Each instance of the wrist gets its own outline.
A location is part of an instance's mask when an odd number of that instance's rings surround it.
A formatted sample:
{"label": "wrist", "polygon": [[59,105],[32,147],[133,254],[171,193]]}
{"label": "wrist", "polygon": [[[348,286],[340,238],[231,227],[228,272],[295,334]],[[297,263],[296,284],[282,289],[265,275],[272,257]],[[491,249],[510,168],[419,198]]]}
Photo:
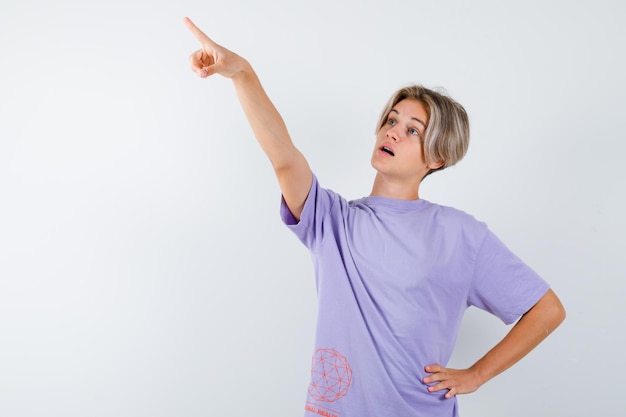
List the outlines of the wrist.
{"label": "wrist", "polygon": [[491,377],[487,371],[481,367],[478,362],[469,368],[473,376],[473,380],[475,384],[477,389],[486,383]]}
{"label": "wrist", "polygon": [[230,77],[233,82],[238,82],[243,81],[250,78],[251,75],[255,75],[254,71],[252,67],[248,61],[242,58],[243,63],[239,69]]}

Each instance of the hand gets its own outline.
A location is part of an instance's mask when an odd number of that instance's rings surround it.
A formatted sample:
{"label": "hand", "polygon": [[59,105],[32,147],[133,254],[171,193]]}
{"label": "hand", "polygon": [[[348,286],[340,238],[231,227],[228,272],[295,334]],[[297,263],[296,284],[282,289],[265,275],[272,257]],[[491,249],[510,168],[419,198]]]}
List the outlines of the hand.
{"label": "hand", "polygon": [[480,378],[477,372],[471,369],[459,370],[442,367],[441,365],[430,365],[425,367],[425,371],[431,374],[424,378],[423,382],[427,384],[438,382],[438,383],[428,388],[428,392],[435,392],[448,389],[445,398],[451,398],[458,394],[464,394],[476,391],[481,385]]}
{"label": "hand", "polygon": [[232,78],[238,73],[247,68],[249,65],[246,60],[225,48],[222,47],[214,42],[193,23],[189,18],[185,18],[184,22],[187,27],[201,44],[201,48],[192,54],[189,58],[192,70],[198,74],[201,78],[205,78],[216,73],[228,78]]}

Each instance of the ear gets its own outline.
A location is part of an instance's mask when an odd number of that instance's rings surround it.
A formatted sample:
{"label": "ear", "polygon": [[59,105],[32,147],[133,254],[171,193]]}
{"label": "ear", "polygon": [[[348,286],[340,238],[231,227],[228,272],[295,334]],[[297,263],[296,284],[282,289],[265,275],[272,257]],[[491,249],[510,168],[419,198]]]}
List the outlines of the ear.
{"label": "ear", "polygon": [[431,170],[435,170],[441,168],[445,163],[445,161],[437,161],[439,162],[435,162],[427,164],[427,167]]}

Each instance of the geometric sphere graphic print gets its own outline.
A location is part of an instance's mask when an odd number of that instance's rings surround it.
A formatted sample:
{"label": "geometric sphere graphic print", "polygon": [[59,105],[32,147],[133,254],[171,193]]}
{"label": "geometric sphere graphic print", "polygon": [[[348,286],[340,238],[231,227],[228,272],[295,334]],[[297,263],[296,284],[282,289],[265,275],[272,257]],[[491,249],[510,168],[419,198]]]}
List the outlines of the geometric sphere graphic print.
{"label": "geometric sphere graphic print", "polygon": [[321,402],[333,402],[345,396],[349,389],[352,377],[352,370],[346,357],[333,349],[319,349],[314,352],[311,371],[311,380],[308,391],[312,398]]}

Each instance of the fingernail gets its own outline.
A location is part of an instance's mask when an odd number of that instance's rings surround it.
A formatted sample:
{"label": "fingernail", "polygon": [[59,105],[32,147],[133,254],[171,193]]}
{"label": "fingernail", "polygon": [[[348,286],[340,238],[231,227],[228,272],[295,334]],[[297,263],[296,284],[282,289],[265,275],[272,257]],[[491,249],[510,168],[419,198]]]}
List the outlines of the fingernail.
{"label": "fingernail", "polygon": [[199,72],[199,76],[203,78],[208,76],[208,72],[205,70],[200,70]]}

